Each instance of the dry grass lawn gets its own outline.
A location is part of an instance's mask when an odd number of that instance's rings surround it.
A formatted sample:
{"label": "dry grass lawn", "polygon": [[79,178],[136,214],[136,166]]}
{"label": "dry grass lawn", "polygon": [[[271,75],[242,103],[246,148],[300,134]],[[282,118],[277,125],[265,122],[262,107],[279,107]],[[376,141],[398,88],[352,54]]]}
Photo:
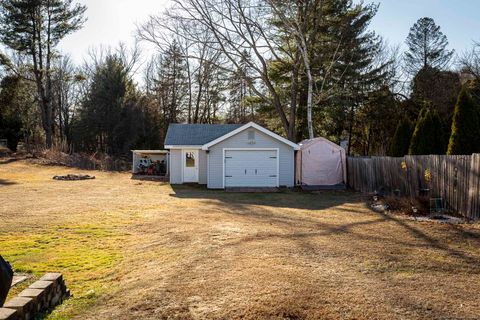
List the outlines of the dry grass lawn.
{"label": "dry grass lawn", "polygon": [[172,187],[167,184],[131,180],[128,173],[85,172],[98,176],[95,180],[69,182],[51,180],[53,175],[79,172],[68,168],[36,165],[18,161],[0,164],[0,251],[18,271],[32,272],[37,276],[48,271],[63,272],[74,296],[46,317],[50,319],[236,319],[478,319],[480,314],[480,226],[476,224],[458,226],[415,222],[399,217],[374,213],[365,206],[360,196],[349,192],[310,194],[289,191],[277,194],[239,194],[205,190],[198,187]]}

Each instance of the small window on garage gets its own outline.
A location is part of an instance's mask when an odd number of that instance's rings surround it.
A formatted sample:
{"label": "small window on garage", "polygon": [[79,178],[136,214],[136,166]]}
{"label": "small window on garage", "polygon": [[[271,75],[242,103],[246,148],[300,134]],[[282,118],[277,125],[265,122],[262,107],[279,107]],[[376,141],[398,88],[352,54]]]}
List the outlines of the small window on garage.
{"label": "small window on garage", "polygon": [[186,159],[186,167],[195,167],[195,153],[191,152],[187,152],[185,153]]}
{"label": "small window on garage", "polygon": [[253,130],[249,130],[248,133],[248,140],[250,141],[254,141],[255,139],[255,131]]}

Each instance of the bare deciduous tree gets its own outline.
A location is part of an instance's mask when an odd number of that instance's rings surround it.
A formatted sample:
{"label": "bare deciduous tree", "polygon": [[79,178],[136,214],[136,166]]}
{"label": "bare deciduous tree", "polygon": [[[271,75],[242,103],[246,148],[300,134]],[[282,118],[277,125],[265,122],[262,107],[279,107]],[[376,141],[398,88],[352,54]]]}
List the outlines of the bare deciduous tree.
{"label": "bare deciduous tree", "polygon": [[268,2],[279,19],[280,23],[284,28],[286,32],[290,32],[294,37],[297,51],[300,53],[305,71],[308,80],[307,99],[307,123],[309,136],[310,140],[314,138],[313,119],[312,115],[313,111],[314,79],[312,72],[311,58],[312,54],[311,47],[311,41],[315,39],[318,24],[313,24],[313,28],[308,32],[312,16],[315,16],[316,19],[321,19],[321,5],[322,0],[316,0],[312,1],[308,0],[304,1],[285,2],[276,0],[269,0]]}
{"label": "bare deciduous tree", "polygon": [[145,23],[139,26],[137,34],[139,39],[154,45],[161,55],[165,53],[174,41],[177,45],[186,64],[186,70],[188,85],[188,95],[187,122],[192,123],[205,122],[207,118],[206,114],[214,114],[215,107],[211,104],[212,100],[208,98],[211,92],[212,84],[218,84],[215,80],[220,69],[222,70],[227,69],[225,65],[225,60],[219,49],[215,47],[213,35],[204,27],[194,21],[182,20],[168,14],[157,16],[153,16]]}
{"label": "bare deciduous tree", "polygon": [[[220,1],[208,0],[204,1],[196,0],[189,0],[183,1],[175,0],[174,5],[169,12],[170,17],[185,24],[194,23],[208,31],[213,37],[206,43],[209,47],[222,53],[229,63],[230,69],[241,70],[241,61],[245,62],[251,73],[247,74],[240,73],[253,92],[263,100],[274,107],[279,117],[283,127],[290,140],[295,140],[294,122],[291,117],[287,117],[287,111],[283,104],[279,93],[269,73],[269,62],[273,59],[281,61],[279,54],[280,44],[276,42],[276,38],[272,33],[271,25],[268,21],[274,16],[271,8],[264,1],[248,0],[226,0]],[[193,28],[184,36],[198,43],[203,41]],[[290,114],[294,113],[294,108],[290,108]]]}
{"label": "bare deciduous tree", "polygon": [[460,67],[465,71],[470,74],[474,76],[475,78],[480,79],[480,42],[475,42],[473,48],[470,50],[464,53],[462,57],[459,60]]}

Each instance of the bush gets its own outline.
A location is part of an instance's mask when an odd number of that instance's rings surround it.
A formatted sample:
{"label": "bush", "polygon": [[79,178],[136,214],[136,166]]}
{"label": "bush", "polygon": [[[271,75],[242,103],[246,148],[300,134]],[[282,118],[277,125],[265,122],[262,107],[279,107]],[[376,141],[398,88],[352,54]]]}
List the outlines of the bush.
{"label": "bush", "polygon": [[408,154],[410,142],[412,135],[412,123],[407,119],[403,119],[399,124],[396,129],[395,133],[391,141],[388,153],[389,156],[396,157],[402,157],[407,154]]}
{"label": "bush", "polygon": [[[409,197],[388,196],[384,198],[384,203],[388,205],[390,211],[410,215],[427,215],[430,213],[429,204],[429,197],[416,197],[412,199]],[[413,211],[413,206],[418,210],[415,214]]]}
{"label": "bush", "polygon": [[7,146],[11,151],[15,152],[17,149],[17,143],[21,140],[22,136],[21,131],[22,127],[22,123],[18,116],[2,116],[0,113],[0,138],[7,139]]}
{"label": "bush", "polygon": [[448,147],[448,154],[453,155],[468,155],[476,152],[480,152],[480,120],[479,107],[477,103],[473,98],[470,92],[470,90],[467,83],[462,89],[460,93],[456,104],[453,118],[451,134]]}
{"label": "bush", "polygon": [[410,143],[409,154],[416,155],[445,154],[444,136],[443,136],[441,119],[436,111],[429,110],[426,106],[421,111],[417,120],[414,132]]}
{"label": "bush", "polygon": [[35,153],[33,157],[37,158],[34,162],[46,165],[59,165],[76,168],[91,170],[116,171],[127,171],[131,170],[131,162],[129,159],[117,158],[102,154],[95,154],[79,153],[67,154],[58,149],[52,148],[50,149],[46,149]]}

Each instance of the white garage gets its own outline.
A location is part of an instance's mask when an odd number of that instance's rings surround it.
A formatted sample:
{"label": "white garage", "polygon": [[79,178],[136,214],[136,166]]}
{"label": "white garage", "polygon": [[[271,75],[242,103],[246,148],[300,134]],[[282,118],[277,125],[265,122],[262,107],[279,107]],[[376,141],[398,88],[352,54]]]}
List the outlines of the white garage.
{"label": "white garage", "polygon": [[288,140],[255,123],[251,122],[245,125],[231,124],[170,124],[165,141],[165,148],[170,151],[169,167],[170,183],[175,184],[191,183],[206,184],[209,189],[241,188],[262,188],[269,189],[279,187],[293,187],[295,183],[295,151],[300,149],[299,145]]}
{"label": "white garage", "polygon": [[225,187],[279,187],[279,176],[278,149],[224,149]]}

